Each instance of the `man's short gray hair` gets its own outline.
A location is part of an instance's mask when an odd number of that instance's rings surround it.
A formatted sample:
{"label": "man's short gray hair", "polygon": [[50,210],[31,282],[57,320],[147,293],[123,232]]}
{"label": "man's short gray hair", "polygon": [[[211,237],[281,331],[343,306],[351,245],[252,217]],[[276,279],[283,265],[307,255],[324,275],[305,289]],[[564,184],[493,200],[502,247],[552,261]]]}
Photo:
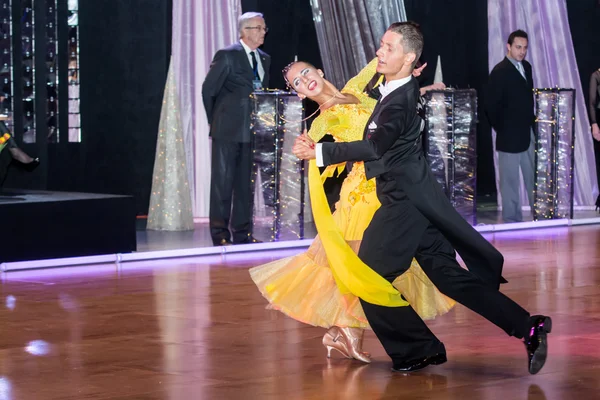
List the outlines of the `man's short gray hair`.
{"label": "man's short gray hair", "polygon": [[247,12],[243,14],[238,18],[238,29],[240,36],[242,35],[242,31],[244,27],[248,26],[250,20],[257,17],[264,18],[263,14],[262,13],[254,12]]}

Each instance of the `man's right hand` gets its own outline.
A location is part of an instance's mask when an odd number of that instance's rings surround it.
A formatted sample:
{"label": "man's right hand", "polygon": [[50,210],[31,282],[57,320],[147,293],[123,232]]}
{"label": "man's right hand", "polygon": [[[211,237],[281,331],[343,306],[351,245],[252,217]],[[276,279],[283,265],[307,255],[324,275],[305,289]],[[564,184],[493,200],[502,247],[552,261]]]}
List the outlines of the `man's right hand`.
{"label": "man's right hand", "polygon": [[600,129],[598,124],[597,123],[593,123],[595,124],[592,124],[592,134],[593,138],[597,141],[600,141]]}

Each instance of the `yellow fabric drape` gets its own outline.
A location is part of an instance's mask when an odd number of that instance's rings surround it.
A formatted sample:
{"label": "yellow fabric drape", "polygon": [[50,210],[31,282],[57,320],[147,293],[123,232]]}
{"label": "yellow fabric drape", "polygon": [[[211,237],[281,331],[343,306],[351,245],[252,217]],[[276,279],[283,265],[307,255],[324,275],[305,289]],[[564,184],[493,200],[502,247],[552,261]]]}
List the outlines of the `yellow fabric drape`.
{"label": "yellow fabric drape", "polygon": [[369,303],[388,307],[409,306],[408,302],[402,299],[400,292],[389,282],[364,263],[360,259],[344,239],[343,235],[336,225],[330,211],[318,169],[315,160],[311,160],[309,167],[309,186],[312,210],[318,233],[330,263],[330,267],[339,289],[342,294],[351,293]]}

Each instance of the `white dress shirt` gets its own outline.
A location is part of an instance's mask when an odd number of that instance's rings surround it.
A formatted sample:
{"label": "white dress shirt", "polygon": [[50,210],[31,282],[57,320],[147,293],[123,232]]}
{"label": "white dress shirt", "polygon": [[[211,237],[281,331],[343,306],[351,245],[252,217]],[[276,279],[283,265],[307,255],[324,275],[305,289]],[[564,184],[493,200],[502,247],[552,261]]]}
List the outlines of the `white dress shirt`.
{"label": "white dress shirt", "polygon": [[251,48],[247,46],[243,40],[239,40],[244,49],[247,55],[248,60],[251,68],[252,68],[252,60],[251,53],[254,51],[257,62],[258,72],[261,82],[264,78],[264,70],[261,57],[257,49],[256,50],[252,50]]}
{"label": "white dress shirt", "polygon": [[[379,85],[379,90],[381,95],[378,101],[379,103],[392,92],[410,81],[413,75],[407,77],[390,81],[389,81],[384,84]],[[316,163],[318,167],[323,167],[324,165],[322,150],[322,143],[318,143],[315,147],[315,151]]]}
{"label": "white dress shirt", "polygon": [[412,76],[407,77],[395,80],[389,81],[379,86],[379,90],[381,94],[381,96],[378,101],[382,101],[386,97],[393,91],[406,84],[411,80]]}

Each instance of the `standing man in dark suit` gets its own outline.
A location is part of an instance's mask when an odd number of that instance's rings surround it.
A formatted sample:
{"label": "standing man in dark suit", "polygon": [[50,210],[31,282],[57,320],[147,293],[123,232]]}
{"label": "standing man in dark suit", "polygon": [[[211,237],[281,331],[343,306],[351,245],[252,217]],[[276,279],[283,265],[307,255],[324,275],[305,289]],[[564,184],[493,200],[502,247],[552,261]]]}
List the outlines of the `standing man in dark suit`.
{"label": "standing man in dark suit", "polygon": [[519,170],[521,170],[526,188],[530,206],[533,214],[534,200],[534,181],[535,177],[534,154],[535,141],[534,128],[535,117],[534,108],[532,66],[524,59],[527,54],[528,44],[528,34],[520,29],[510,34],[507,45],[508,55],[498,64],[494,68],[490,74],[486,97],[486,110],[491,125],[496,132],[496,149],[498,156],[498,169],[500,181],[500,192],[502,199],[502,217],[504,222],[519,222],[523,220],[521,207]]}
{"label": "standing man in dark suit", "polygon": [[[379,60],[377,71],[385,74],[386,82],[380,89],[381,96],[366,127],[363,141],[314,144],[304,135],[294,143],[293,153],[302,159],[315,159],[318,166],[351,161],[364,161],[366,179],[376,178],[377,195],[381,203],[363,237],[358,254],[361,260],[390,282],[409,269],[413,255],[430,279],[441,292],[483,316],[512,336],[524,339],[530,373],[536,374],[545,363],[547,352],[547,334],[551,329],[551,318],[544,316],[533,316],[498,290],[502,279],[503,256],[470,225],[455,210],[432,174],[423,154],[421,134],[423,120],[418,116],[419,85],[411,74],[423,47],[423,37],[418,27],[411,23],[393,23],[383,36],[377,55]],[[362,306],[370,325],[394,363],[393,370],[405,372],[418,370],[432,364],[440,364],[446,362],[446,351],[444,346],[410,306],[400,307],[389,307],[368,303],[361,299]],[[455,249],[467,264],[468,270],[461,267],[456,260]],[[486,337],[473,337],[473,340],[485,342]]]}
{"label": "standing man in dark suit", "polygon": [[258,48],[263,42],[268,29],[261,13],[247,12],[240,17],[238,23],[240,38],[239,42],[218,51],[215,55],[203,85],[202,92],[204,105],[210,126],[210,135],[212,139],[212,151],[210,203],[210,230],[214,245],[232,245],[230,227],[233,235],[233,243],[238,244],[259,242],[252,235],[252,227],[253,207],[251,170],[252,166],[252,137],[250,129],[250,121],[252,110],[252,102],[250,96],[254,90],[259,90],[268,86],[269,78],[270,56]]}

